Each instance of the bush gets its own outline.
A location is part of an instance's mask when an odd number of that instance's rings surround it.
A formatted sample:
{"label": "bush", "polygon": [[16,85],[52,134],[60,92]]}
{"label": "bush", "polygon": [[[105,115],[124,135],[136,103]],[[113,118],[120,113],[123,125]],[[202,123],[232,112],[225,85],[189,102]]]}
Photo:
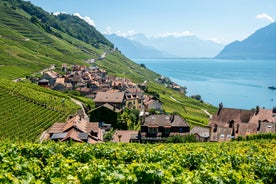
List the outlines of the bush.
{"label": "bush", "polygon": [[183,136],[178,135],[169,137],[166,139],[166,143],[189,143],[198,142],[198,141],[195,137],[194,135],[187,135]]}

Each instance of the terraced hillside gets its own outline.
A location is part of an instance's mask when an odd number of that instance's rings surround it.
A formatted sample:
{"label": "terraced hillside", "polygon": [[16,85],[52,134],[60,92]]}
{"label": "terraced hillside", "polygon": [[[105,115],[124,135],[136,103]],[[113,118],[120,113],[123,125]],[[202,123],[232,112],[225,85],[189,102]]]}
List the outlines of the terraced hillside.
{"label": "terraced hillside", "polygon": [[[61,65],[62,63],[77,64],[85,64],[81,61],[91,58],[96,58],[100,56],[103,51],[92,46],[62,32],[52,27],[50,33],[46,31],[47,27],[46,27],[37,23],[41,21],[34,16],[32,16],[26,12],[16,4],[16,0],[14,2],[2,1],[0,3],[0,78],[12,79],[25,76],[48,67],[52,64]],[[19,1],[22,5],[29,3]],[[50,16],[51,15],[43,11],[46,15]]]}
{"label": "terraced hillside", "polygon": [[6,80],[0,79],[0,125],[1,123],[0,140],[5,138],[13,140],[25,140],[32,141],[36,140],[41,133],[55,122],[63,122],[70,114],[74,114],[79,108],[76,104],[71,101],[67,96],[61,93],[39,87],[31,84],[17,83]]}
{"label": "terraced hillside", "polygon": [[[214,107],[197,101],[164,86],[156,83],[155,80],[160,75],[145,68],[133,62],[127,58],[119,51],[113,49],[113,44],[108,41],[94,28],[78,17],[70,15],[63,15],[55,16],[28,2],[20,0],[4,0],[0,2],[0,79],[8,79],[10,80],[31,75],[53,64],[59,66],[63,63],[72,64],[88,65],[85,61],[89,59],[95,59],[95,65],[105,69],[110,74],[131,79],[138,83],[146,81],[150,93],[158,93],[166,113],[177,112],[182,116],[191,124],[207,125],[209,116],[203,110],[213,113],[217,110]],[[0,115],[0,119],[3,129],[0,130],[0,138],[20,139],[35,140],[39,134],[54,122],[64,120],[69,113],[76,112],[76,107],[65,106],[60,106],[61,97],[67,99],[69,98],[48,90],[44,91],[31,85],[17,83],[18,87],[14,83],[3,80],[1,80]],[[38,96],[43,96],[48,93],[48,98],[41,98]],[[105,58],[101,58],[102,53],[107,53]],[[14,133],[10,133],[12,129]]]}

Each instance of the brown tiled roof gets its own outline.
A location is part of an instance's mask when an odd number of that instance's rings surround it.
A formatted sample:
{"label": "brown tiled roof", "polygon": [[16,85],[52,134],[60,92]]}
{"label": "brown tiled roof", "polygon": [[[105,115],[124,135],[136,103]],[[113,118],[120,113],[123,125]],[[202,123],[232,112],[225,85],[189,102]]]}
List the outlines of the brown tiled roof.
{"label": "brown tiled roof", "polygon": [[188,123],[183,119],[180,116],[176,115],[151,115],[145,118],[145,124],[144,122],[143,126],[166,126],[183,127],[189,127]]}
{"label": "brown tiled roof", "polygon": [[80,132],[75,129],[70,129],[67,134],[66,137],[61,140],[62,141],[64,141],[68,139],[71,139],[78,142],[84,142],[79,138],[79,134]]}
{"label": "brown tiled roof", "polygon": [[47,71],[42,74],[46,74],[52,78],[57,78],[58,77],[58,73],[54,71]]}
{"label": "brown tiled roof", "polygon": [[77,116],[73,117],[74,118],[68,120],[63,129],[63,133],[64,132],[68,130],[73,127],[76,128],[82,132],[87,132],[87,121],[79,116]]}
{"label": "brown tiled roof", "polygon": [[202,137],[209,137],[209,133],[210,129],[208,127],[204,127],[196,126],[192,128],[190,132],[190,134],[197,134]]}
{"label": "brown tiled roof", "polygon": [[252,118],[251,117],[250,123],[257,122],[260,120],[262,121],[266,121],[265,120],[269,122],[276,122],[276,114],[274,115],[271,109],[259,109],[259,112],[257,113],[255,112]]}
{"label": "brown tiled roof", "polygon": [[49,128],[48,132],[51,133],[57,133],[62,132],[64,127],[66,123],[55,123]]}
{"label": "brown tiled roof", "polygon": [[[98,126],[98,122],[89,122],[84,119],[79,117],[80,116],[75,116],[67,121],[66,123],[56,123],[51,127],[49,128],[48,132],[49,136],[51,133],[57,139],[61,139],[61,141],[64,141],[68,139],[71,139],[75,141],[80,142],[86,141],[91,143],[98,142],[98,140],[102,141],[102,133]],[[91,135],[91,130],[94,132],[99,134],[100,136],[96,137]],[[63,136],[59,136],[59,135],[59,134]]]}
{"label": "brown tiled roof", "polygon": [[98,92],[94,100],[95,102],[110,103],[122,103],[124,99],[124,92]]}
{"label": "brown tiled roof", "polygon": [[91,131],[95,132],[99,132],[99,123],[97,122],[91,122],[87,124],[87,132],[90,133]]}
{"label": "brown tiled roof", "polygon": [[130,141],[131,135],[138,135],[138,131],[132,130],[117,130],[114,134],[112,138],[112,142],[119,142],[119,136],[121,136],[120,141],[120,142],[129,143]]}
{"label": "brown tiled roof", "polygon": [[119,109],[115,107],[115,111],[114,108],[114,106],[113,106],[108,103],[106,103],[96,108],[89,111],[89,113],[94,111],[100,108],[104,107],[108,109],[117,113],[121,112],[122,110]]}
{"label": "brown tiled roof", "polygon": [[211,122],[208,124],[212,124],[214,123],[218,125],[219,126],[227,127],[228,126],[230,121],[234,121],[236,123],[248,123],[251,118],[254,114],[254,111],[250,110],[246,110],[227,108],[222,108],[219,113],[216,114],[212,116]]}
{"label": "brown tiled roof", "polygon": [[[226,108],[222,108],[220,113],[214,114],[209,124],[210,127],[214,130],[215,125],[217,125],[217,131],[213,131],[211,133],[210,141],[222,141],[221,135],[222,136],[224,135],[225,140],[226,140],[225,136],[232,134],[236,136],[234,137],[241,136],[246,136],[246,135],[259,133],[276,132],[275,127],[276,117],[271,110],[267,109],[262,109],[256,108],[259,109],[255,111],[253,110],[245,110]],[[230,126],[230,122],[233,122],[232,127]],[[258,126],[260,121],[260,127]]]}
{"label": "brown tiled roof", "polygon": [[130,88],[126,89],[127,92],[132,93],[136,93],[143,92],[143,90],[137,87],[133,88]]}

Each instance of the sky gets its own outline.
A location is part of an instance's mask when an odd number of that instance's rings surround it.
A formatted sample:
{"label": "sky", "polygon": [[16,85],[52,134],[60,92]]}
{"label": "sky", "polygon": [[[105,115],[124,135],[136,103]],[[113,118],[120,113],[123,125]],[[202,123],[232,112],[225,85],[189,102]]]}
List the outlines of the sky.
{"label": "sky", "polygon": [[276,20],[276,0],[29,0],[35,5],[41,7],[45,10],[52,13],[62,12],[75,15],[81,17],[91,24],[95,26],[97,30],[103,33],[114,33],[126,37],[133,34],[142,33],[148,36],[157,37],[194,35],[203,40],[212,40],[220,43],[227,44],[236,40],[243,40],[259,29],[270,24]]}

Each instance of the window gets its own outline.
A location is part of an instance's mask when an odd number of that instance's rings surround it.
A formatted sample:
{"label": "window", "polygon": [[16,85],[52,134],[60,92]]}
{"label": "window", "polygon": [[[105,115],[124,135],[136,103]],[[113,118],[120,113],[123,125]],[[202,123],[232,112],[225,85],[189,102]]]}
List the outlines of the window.
{"label": "window", "polygon": [[156,127],[157,128],[153,127],[149,127],[148,129],[148,133],[157,133],[158,132],[158,128]]}
{"label": "window", "polygon": [[220,139],[224,139],[224,135],[222,133],[220,136]]}
{"label": "window", "polygon": [[183,132],[183,128],[181,126],[179,129],[180,134],[181,133]]}
{"label": "window", "polygon": [[164,133],[167,134],[171,133],[170,132],[170,128],[165,128],[165,129]]}

